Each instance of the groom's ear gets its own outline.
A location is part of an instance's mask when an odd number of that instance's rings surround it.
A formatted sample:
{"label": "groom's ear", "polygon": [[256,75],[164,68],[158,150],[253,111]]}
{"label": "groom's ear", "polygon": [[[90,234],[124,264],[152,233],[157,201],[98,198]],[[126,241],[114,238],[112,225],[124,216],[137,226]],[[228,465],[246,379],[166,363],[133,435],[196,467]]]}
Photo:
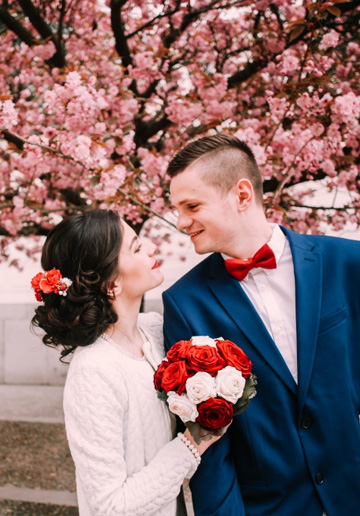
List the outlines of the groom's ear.
{"label": "groom's ear", "polygon": [[238,207],[238,211],[242,212],[247,210],[254,200],[254,192],[253,187],[250,181],[246,178],[242,178],[237,182],[236,186],[236,192]]}

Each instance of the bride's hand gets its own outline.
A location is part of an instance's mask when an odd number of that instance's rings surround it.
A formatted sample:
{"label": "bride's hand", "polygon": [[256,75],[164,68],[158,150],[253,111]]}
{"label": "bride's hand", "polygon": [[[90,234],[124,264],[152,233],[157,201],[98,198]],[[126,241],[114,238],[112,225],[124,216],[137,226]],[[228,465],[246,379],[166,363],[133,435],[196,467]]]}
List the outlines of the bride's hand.
{"label": "bride's hand", "polygon": [[189,429],[186,429],[184,433],[185,437],[190,440],[190,441],[197,450],[200,455],[201,455],[213,444],[219,440],[222,436],[216,436],[209,434],[208,434],[204,440],[203,438],[199,444],[198,445],[195,441],[191,433],[190,433]]}

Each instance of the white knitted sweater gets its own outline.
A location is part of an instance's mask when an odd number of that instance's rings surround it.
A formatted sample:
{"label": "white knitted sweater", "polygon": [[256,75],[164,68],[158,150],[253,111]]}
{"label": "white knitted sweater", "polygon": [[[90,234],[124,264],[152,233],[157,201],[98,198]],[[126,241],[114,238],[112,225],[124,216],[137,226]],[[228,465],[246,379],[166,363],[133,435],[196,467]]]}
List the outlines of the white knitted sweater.
{"label": "white knitted sweater", "polygon": [[159,400],[153,385],[154,370],[164,356],[162,336],[162,317],[155,313],[139,315],[139,325],[149,340],[144,345],[145,359],[137,359],[132,357],[115,344],[100,338],[93,345],[77,348],[71,361],[64,390],[64,409],[66,430],[70,448],[76,467],[77,492],[80,516],[173,516],[187,513],[179,495],[184,478],[191,476],[196,469],[196,460],[191,452],[178,437],[173,440],[174,422],[164,402]]}

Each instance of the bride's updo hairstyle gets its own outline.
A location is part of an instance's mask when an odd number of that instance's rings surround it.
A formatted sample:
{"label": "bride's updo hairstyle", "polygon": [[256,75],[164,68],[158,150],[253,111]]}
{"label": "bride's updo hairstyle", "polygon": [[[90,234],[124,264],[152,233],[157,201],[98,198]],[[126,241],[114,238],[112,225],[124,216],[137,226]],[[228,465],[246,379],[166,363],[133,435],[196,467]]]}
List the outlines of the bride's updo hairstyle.
{"label": "bride's updo hairstyle", "polygon": [[62,346],[61,359],[72,352],[79,346],[86,346],[93,343],[109,326],[117,321],[117,315],[111,305],[111,293],[114,282],[119,272],[118,258],[122,242],[121,222],[117,213],[111,210],[92,210],[81,214],[68,216],[52,229],[48,235],[42,251],[41,264],[44,271],[59,269],[63,277],[68,278],[72,281],[64,296],[56,293],[42,294],[43,303],[36,308],[32,322],[33,326],[42,328],[45,333],[42,339],[45,344],[52,347]]}

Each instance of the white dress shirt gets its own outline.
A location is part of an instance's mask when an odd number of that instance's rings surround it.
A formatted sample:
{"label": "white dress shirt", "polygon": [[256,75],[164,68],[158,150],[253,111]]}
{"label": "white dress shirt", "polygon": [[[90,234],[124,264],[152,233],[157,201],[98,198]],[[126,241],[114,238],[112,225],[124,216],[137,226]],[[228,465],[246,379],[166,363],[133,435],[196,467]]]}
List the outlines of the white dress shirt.
{"label": "white dress shirt", "polygon": [[[298,378],[297,357],[296,314],[295,289],[295,280],[293,262],[289,244],[286,237],[277,224],[270,224],[273,228],[272,236],[268,244],[275,254],[277,267],[275,269],[253,268],[240,283],[259,315],[278,348],[296,383]],[[224,259],[231,257],[223,255]]]}

